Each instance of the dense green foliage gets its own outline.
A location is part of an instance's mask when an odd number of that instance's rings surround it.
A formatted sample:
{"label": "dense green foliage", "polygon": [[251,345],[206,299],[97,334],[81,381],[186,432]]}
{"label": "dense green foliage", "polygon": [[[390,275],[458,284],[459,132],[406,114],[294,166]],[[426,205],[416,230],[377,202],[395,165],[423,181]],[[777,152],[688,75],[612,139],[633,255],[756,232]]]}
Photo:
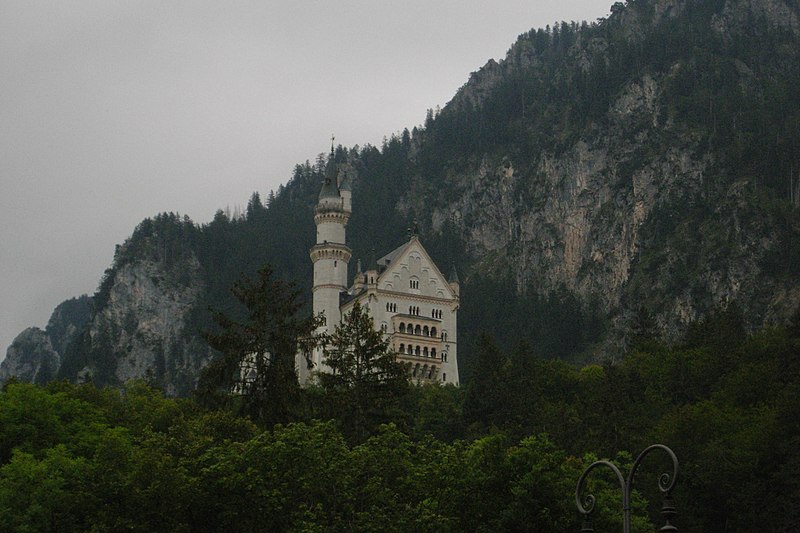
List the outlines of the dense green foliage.
{"label": "dense green foliage", "polygon": [[344,429],[347,435],[359,442],[385,418],[409,385],[409,374],[407,366],[397,360],[389,345],[389,339],[380,331],[374,330],[374,321],[369,314],[368,308],[361,306],[357,300],[326,341],[323,362],[331,371],[318,373],[318,380],[328,399],[327,404],[331,413],[346,414]]}
{"label": "dense green foliage", "polygon": [[[675,493],[680,531],[780,531],[798,527],[800,515],[796,505],[800,494],[800,324],[744,335],[736,309],[697,323],[682,344],[667,347],[646,336],[646,318],[637,336],[637,351],[617,365],[575,367],[562,362],[537,359],[524,344],[508,354],[487,337],[480,338],[473,380],[466,389],[435,386],[411,387],[386,424],[358,443],[343,434],[350,413],[340,412],[325,422],[326,390],[303,390],[305,410],[292,423],[263,428],[226,410],[203,410],[194,401],[169,399],[140,383],[131,383],[122,391],[56,382],[44,387],[9,382],[0,394],[0,531],[101,531],[127,529],[138,531],[577,531],[581,527],[574,506],[574,485],[582,470],[597,457],[611,457],[626,470],[633,454],[654,441],[672,446],[682,463]],[[634,531],[655,531],[660,501],[654,486],[663,466],[653,455],[638,474]],[[598,473],[590,488],[598,499],[597,531],[618,530],[621,500],[612,480]]]}
{"label": "dense green foliage", "polygon": [[212,314],[218,328],[204,335],[209,344],[219,354],[204,369],[199,381],[197,393],[203,404],[217,406],[227,404],[230,400],[229,392],[233,389],[237,390],[236,401],[238,412],[249,415],[255,421],[269,425],[290,420],[299,401],[300,393],[295,367],[295,356],[299,353],[309,354],[316,344],[318,337],[315,331],[322,321],[322,317],[300,316],[300,292],[290,283],[274,279],[271,267],[263,267],[255,279],[245,277],[235,283],[231,290],[236,298],[247,310],[247,320],[240,322],[219,311]]}

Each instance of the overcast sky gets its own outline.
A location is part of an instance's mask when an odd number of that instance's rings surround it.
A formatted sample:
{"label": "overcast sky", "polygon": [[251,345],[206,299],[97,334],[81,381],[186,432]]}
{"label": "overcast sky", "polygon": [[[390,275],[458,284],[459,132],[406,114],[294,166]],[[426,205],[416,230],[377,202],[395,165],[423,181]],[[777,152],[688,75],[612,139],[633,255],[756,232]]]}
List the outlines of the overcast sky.
{"label": "overcast sky", "polygon": [[0,360],[14,337],[27,326],[44,327],[54,306],[70,297],[94,291],[103,272],[111,263],[115,244],[123,242],[140,220],[163,211],[177,211],[200,223],[209,221],[216,209],[245,204],[253,190],[265,194],[288,180],[295,165],[328,150],[330,134],[344,145],[380,144],[383,137],[423,122],[427,109],[445,105],[473,71],[492,58],[501,59],[520,33],[561,20],[591,20],[607,15],[611,0],[543,0],[267,1],[72,1],[0,0]]}

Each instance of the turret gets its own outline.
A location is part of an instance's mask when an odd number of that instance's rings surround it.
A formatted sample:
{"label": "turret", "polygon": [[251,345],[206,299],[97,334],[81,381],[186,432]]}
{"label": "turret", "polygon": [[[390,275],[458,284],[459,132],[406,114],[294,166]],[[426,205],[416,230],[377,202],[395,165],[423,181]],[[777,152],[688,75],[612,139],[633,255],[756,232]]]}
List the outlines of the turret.
{"label": "turret", "polygon": [[342,199],[342,206],[344,211],[351,213],[352,209],[352,180],[350,173],[345,171],[346,172],[340,172],[339,192]]}
{"label": "turret", "polygon": [[454,263],[453,265],[448,279],[448,283],[453,292],[456,297],[459,297],[460,291],[460,284],[456,268]]}
{"label": "turret", "polygon": [[[338,170],[335,160],[333,144],[332,147],[314,216],[316,227],[316,244],[310,249],[310,257],[313,263],[313,311],[315,315],[322,313],[325,318],[325,324],[320,327],[320,332],[332,333],[335,327],[340,321],[340,294],[346,291],[348,275],[348,264],[351,257],[351,250],[346,244],[345,228],[349,219],[350,211],[344,209],[343,202],[338,186],[337,179]],[[304,361],[298,361],[300,383],[308,382],[309,372]],[[322,348],[313,353],[314,370],[322,370]]]}

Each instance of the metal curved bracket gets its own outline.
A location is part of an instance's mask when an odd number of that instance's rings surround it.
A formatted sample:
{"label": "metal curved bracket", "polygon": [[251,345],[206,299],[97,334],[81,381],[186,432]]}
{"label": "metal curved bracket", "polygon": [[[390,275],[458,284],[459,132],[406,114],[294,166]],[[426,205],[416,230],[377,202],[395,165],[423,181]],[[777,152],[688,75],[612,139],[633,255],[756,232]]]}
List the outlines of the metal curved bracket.
{"label": "metal curved bracket", "polygon": [[620,487],[623,493],[623,498],[626,493],[626,482],[622,473],[616,465],[606,460],[601,460],[593,463],[585,469],[578,481],[576,489],[576,504],[580,513],[584,515],[588,515],[594,510],[595,498],[592,494],[588,494],[581,499],[581,492],[585,485],[585,480],[591,471],[602,466],[606,466],[612,470],[620,483]]}
{"label": "metal curved bracket", "polygon": [[655,450],[662,450],[671,458],[673,465],[673,470],[672,475],[666,472],[662,473],[659,478],[658,485],[659,489],[663,494],[668,495],[676,483],[678,471],[678,459],[674,452],[667,446],[659,444],[655,444],[648,447],[639,454],[633,464],[627,480],[628,491],[632,490],[634,477],[644,457]]}
{"label": "metal curved bracket", "polygon": [[643,459],[654,450],[662,450],[671,458],[673,465],[673,470],[671,475],[667,472],[661,474],[658,481],[658,488],[664,496],[664,503],[661,510],[667,523],[659,530],[665,532],[674,532],[678,530],[669,522],[676,514],[670,493],[676,483],[678,472],[678,458],[669,447],[659,444],[655,444],[648,447],[638,455],[632,466],[626,480],[617,466],[606,460],[595,461],[584,470],[577,483],[575,496],[577,509],[585,517],[581,532],[594,532],[590,516],[594,508],[596,500],[592,494],[582,495],[586,478],[590,472],[602,466],[610,468],[616,475],[621,487],[623,506],[623,533],[630,533],[631,512],[630,497],[635,475]]}

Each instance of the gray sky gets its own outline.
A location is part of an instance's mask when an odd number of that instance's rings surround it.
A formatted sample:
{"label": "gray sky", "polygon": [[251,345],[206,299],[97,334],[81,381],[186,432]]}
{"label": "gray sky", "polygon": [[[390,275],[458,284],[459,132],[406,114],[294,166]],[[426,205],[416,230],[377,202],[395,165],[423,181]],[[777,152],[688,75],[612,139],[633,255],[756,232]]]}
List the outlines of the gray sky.
{"label": "gray sky", "polygon": [[44,326],[53,308],[66,298],[93,292],[113,256],[114,245],[123,242],[140,220],[163,211],[176,211],[202,223],[209,221],[218,207],[245,205],[253,190],[264,194],[289,180],[293,166],[327,150],[331,133],[344,145],[380,144],[383,137],[423,122],[427,108],[444,105],[475,70],[490,58],[501,59],[520,33],[561,20],[591,20],[607,15],[611,0],[536,0],[274,1],[76,1],[0,0],[0,360],[14,337],[27,326]]}

